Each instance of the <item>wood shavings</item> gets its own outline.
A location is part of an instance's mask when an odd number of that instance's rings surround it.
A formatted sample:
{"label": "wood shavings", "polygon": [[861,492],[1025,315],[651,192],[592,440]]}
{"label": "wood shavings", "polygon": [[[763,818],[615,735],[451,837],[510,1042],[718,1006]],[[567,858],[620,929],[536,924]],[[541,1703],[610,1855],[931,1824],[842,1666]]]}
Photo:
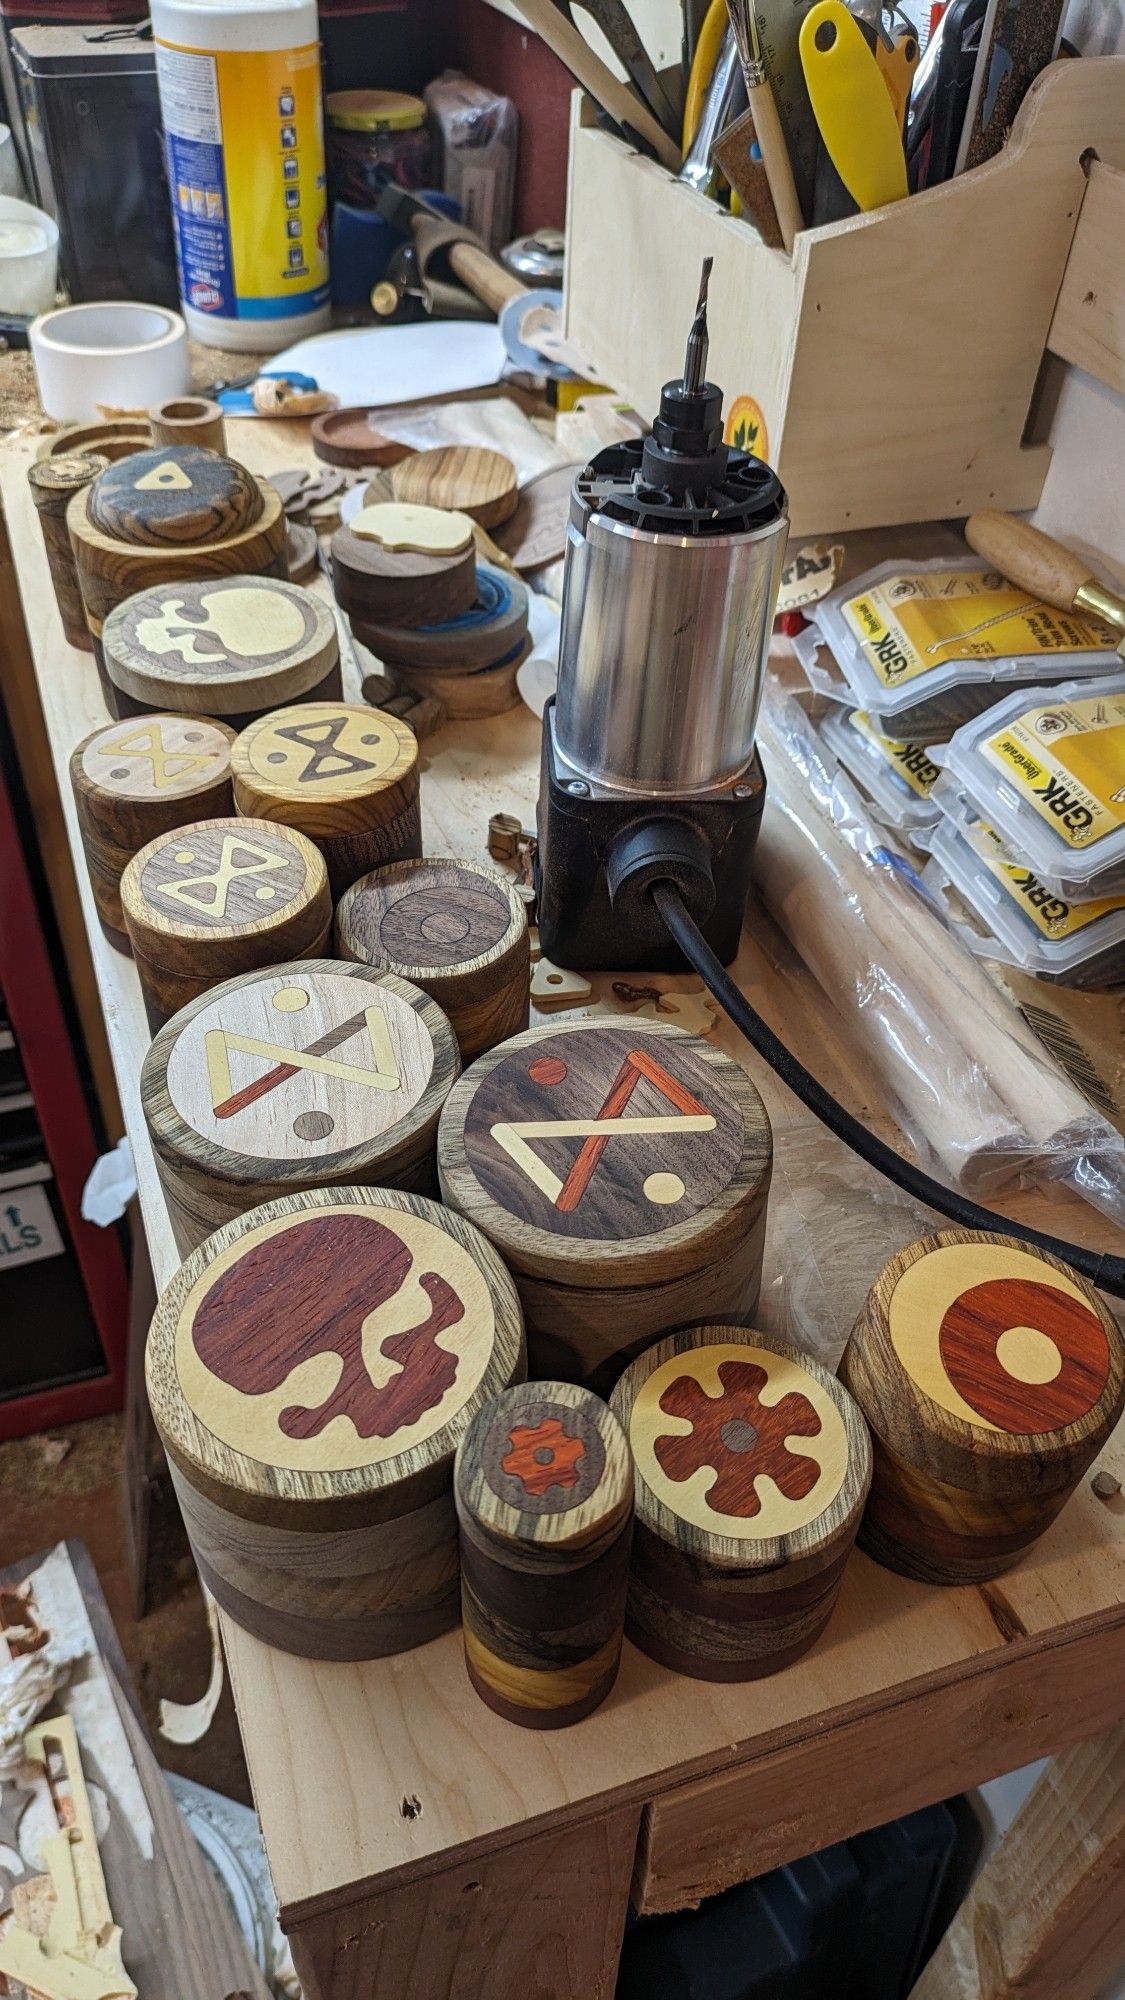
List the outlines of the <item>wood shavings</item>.
{"label": "wood shavings", "polygon": [[255,410],[262,415],[310,416],[336,408],[339,398],[325,391],[300,390],[286,378],[261,376],[251,385],[249,391]]}
{"label": "wood shavings", "polygon": [[194,1702],[183,1704],[161,1699],[159,1706],[159,1732],[164,1739],[181,1746],[194,1744],[202,1740],[212,1723],[224,1686],[224,1668],[216,1605],[208,1592],[204,1593],[211,1648],[211,1667],[208,1685],[203,1695]]}
{"label": "wood shavings", "polygon": [[25,1764],[24,1738],[37,1717],[69,1676],[73,1658],[60,1658],[49,1644],[41,1650],[14,1658],[0,1667],[0,1782],[14,1779]]}
{"label": "wood shavings", "polygon": [[72,1450],[72,1440],[62,1437],[47,1435],[40,1438],[39,1445],[41,1457],[49,1467],[54,1468],[60,1465]]}

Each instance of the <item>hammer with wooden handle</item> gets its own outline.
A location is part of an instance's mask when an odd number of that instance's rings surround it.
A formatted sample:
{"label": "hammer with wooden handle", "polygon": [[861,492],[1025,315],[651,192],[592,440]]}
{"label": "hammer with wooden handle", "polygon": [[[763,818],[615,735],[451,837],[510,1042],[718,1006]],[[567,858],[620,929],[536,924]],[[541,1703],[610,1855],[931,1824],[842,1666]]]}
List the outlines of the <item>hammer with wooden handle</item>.
{"label": "hammer with wooden handle", "polygon": [[1120,634],[1118,652],[1125,658],[1125,597],[1093,575],[1087,560],[1020,519],[996,510],[983,509],[969,518],[964,532],[970,548],[1016,585],[1031,592],[1048,604],[1063,610],[1080,610],[1097,616]]}

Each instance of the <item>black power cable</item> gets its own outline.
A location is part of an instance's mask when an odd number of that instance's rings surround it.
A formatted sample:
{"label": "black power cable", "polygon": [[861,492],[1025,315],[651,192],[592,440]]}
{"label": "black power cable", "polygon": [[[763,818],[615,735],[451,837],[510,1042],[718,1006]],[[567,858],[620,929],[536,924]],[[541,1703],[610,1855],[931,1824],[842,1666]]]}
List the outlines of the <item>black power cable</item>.
{"label": "black power cable", "polygon": [[1001,1216],[955,1193],[903,1158],[847,1111],[793,1055],[753,1008],[707,944],[675,884],[668,879],[651,882],[648,890],[672,939],[739,1030],[794,1094],[846,1145],[892,1183],[963,1228],[1002,1234],[1027,1242],[1063,1260],[1100,1289],[1117,1298],[1125,1298],[1125,1258],[1094,1252]]}

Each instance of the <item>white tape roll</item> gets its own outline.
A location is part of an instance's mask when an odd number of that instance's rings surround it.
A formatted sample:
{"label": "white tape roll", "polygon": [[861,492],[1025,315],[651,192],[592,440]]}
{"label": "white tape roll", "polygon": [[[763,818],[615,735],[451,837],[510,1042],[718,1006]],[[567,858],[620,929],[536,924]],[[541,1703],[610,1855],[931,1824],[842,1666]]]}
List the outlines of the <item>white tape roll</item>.
{"label": "white tape roll", "polygon": [[186,325],[181,315],[161,307],[132,302],[91,302],[50,311],[32,322],[28,335],[44,412],[59,422],[97,422],[106,408],[141,412],[190,388]]}

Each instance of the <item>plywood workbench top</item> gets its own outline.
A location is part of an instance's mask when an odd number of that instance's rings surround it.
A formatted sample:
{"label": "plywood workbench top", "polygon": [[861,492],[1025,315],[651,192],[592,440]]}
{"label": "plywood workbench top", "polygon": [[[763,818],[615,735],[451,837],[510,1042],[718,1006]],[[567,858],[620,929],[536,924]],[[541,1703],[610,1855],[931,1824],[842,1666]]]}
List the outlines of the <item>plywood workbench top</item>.
{"label": "plywood workbench top", "polygon": [[[227,1650],[255,1793],[285,1926],[296,1938],[335,1924],[333,1953],[355,1946],[357,1972],[331,1992],[368,1995],[367,1964],[389,1972],[371,1939],[389,1893],[443,1881],[477,1888],[484,1862],[530,1837],[599,1826],[631,1852],[641,1815],[635,1890],[644,1908],[670,1907],[1092,1733],[1125,1713],[1125,1502],[1100,1503],[1086,1483],[1038,1548],[1000,1584],[942,1592],[889,1575],[859,1556],[847,1568],[839,1609],[813,1653],[778,1677],[745,1686],[704,1685],[668,1674],[627,1645],[619,1683],[606,1705],[581,1725],[551,1736],[520,1731],[486,1710],[469,1689],[456,1633],[403,1657],[362,1665],[322,1665],[279,1654],[226,1624]],[[760,1324],[834,1361],[871,1281],[888,1255],[932,1226],[932,1217],[879,1181],[810,1119],[724,1024],[717,1039],[752,1071],[774,1120],[776,1158]],[[0,485],[126,1118],[135,1150],[143,1213],[158,1285],[176,1269],[177,1256],[138,1107],[138,1073],[148,1038],[134,965],[110,949],[97,925],[81,860],[65,766],[73,745],[105,719],[93,662],[64,643],[25,480],[35,443],[13,440],[0,447]],[[493,721],[447,729],[424,742],[423,811],[426,852],[484,859],[488,815],[503,808],[532,824],[538,772],[538,724],[523,708]],[[736,972],[756,1004],[846,1101],[871,1113],[873,1082],[844,1046],[824,999],[764,918],[746,939]],[[233,422],[229,449],[259,472],[311,457],[303,425]],[[1010,1210],[1086,1242],[1114,1248],[1099,1217],[1074,1199],[1027,1196]],[[1100,1462],[1125,1475],[1121,1434]],[[436,1982],[409,1992],[468,1992]],[[307,1963],[323,1983],[322,1960],[311,1947]]]}

